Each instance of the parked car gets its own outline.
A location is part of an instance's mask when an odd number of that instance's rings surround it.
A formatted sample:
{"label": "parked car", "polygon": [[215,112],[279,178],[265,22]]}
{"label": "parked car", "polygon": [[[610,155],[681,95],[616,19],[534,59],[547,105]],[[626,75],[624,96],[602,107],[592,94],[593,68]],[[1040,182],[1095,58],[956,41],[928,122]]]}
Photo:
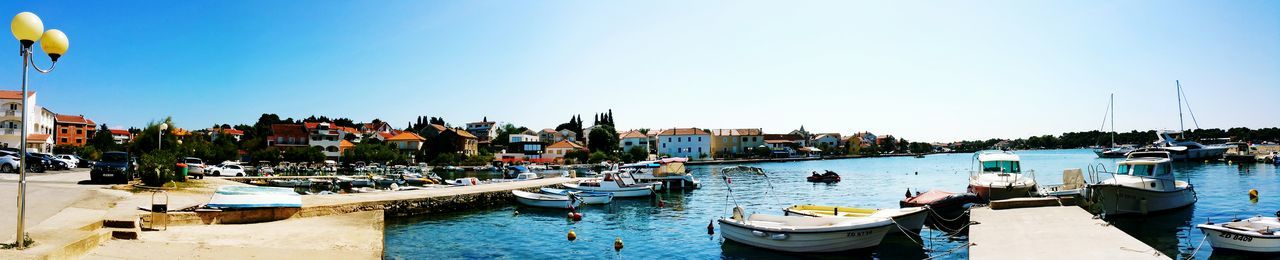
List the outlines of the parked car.
{"label": "parked car", "polygon": [[57,157],[55,158],[69,162],[71,166],[70,168],[77,168],[81,166],[80,158],[77,156],[69,154],[59,154],[54,156]]}
{"label": "parked car", "polygon": [[52,154],[44,153],[31,153],[42,158],[48,161],[47,165],[50,169],[57,170],[64,170],[73,168],[75,164],[69,161],[58,158]]}
{"label": "parked car", "polygon": [[0,154],[0,172],[10,173],[11,172],[16,172],[19,166],[19,161],[16,154],[9,153],[11,154]]}
{"label": "parked car", "polygon": [[87,168],[91,167],[95,163],[94,162],[85,158],[81,157],[77,155],[70,155],[73,157],[77,159],[77,167],[82,168]]}
{"label": "parked car", "polygon": [[202,179],[206,172],[206,165],[201,159],[193,157],[180,158],[180,162],[186,164],[188,168],[188,175],[194,176]]}
{"label": "parked car", "polygon": [[23,164],[25,164],[28,172],[39,173],[43,173],[47,169],[53,167],[53,160],[44,157],[33,153],[26,153],[24,160],[28,160]]}
{"label": "parked car", "polygon": [[101,160],[96,162],[93,166],[90,172],[91,181],[98,183],[109,181],[123,184],[133,180],[133,175],[134,169],[131,164],[130,155],[124,152],[115,151],[103,153]]}
{"label": "parked car", "polygon": [[214,166],[210,166],[206,171],[210,172],[211,175],[216,176],[220,176],[224,175],[231,176],[237,176],[237,177],[245,175],[245,169],[241,165],[235,164],[224,163]]}

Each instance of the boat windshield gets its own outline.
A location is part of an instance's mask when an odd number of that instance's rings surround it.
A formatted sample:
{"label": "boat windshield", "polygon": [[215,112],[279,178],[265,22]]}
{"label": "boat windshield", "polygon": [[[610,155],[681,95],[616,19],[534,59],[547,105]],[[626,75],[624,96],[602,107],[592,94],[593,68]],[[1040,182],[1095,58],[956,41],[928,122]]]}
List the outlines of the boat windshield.
{"label": "boat windshield", "polygon": [[1126,164],[1120,164],[1118,170],[1119,173],[1126,174],[1134,176],[1146,176],[1150,177],[1152,176],[1167,174],[1169,170],[1168,168],[1161,168],[1156,165],[1146,164],[1136,164],[1132,165]]}
{"label": "boat windshield", "polygon": [[982,171],[987,172],[1016,173],[1020,173],[1020,166],[1018,161],[986,161],[982,163]]}

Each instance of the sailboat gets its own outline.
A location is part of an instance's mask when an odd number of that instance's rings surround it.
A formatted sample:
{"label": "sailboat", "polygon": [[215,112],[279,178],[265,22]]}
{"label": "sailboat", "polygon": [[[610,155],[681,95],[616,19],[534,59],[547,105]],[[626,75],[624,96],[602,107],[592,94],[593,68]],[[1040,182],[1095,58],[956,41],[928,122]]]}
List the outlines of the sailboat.
{"label": "sailboat", "polygon": [[1116,133],[1114,127],[1114,94],[1111,94],[1108,111],[1109,115],[1104,117],[1103,126],[1105,127],[1108,118],[1110,118],[1111,128],[1110,135],[1111,133],[1111,142],[1110,147],[1094,149],[1095,154],[1100,158],[1123,158],[1130,152],[1135,149],[1131,146],[1117,146],[1115,142],[1115,137]]}
{"label": "sailboat", "polygon": [[[1163,131],[1156,134],[1159,140],[1154,143],[1152,147],[1169,152],[1171,159],[1177,161],[1185,160],[1216,159],[1222,158],[1230,146],[1226,145],[1206,145],[1190,140],[1185,140],[1182,111],[1182,105],[1185,101],[1180,82],[1176,81],[1177,85],[1179,108],[1180,131]],[[1197,128],[1199,128],[1194,115],[1188,103],[1187,108]],[[1173,134],[1178,134],[1183,138],[1174,138]]]}

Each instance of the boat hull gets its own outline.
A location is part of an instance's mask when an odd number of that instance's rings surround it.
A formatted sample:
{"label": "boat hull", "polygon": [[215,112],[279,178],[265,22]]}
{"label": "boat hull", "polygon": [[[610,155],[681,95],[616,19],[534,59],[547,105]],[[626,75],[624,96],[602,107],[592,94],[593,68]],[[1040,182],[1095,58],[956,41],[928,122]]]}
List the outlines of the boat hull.
{"label": "boat hull", "polygon": [[1223,158],[1226,152],[1227,148],[1223,147],[1218,147],[1214,148],[1189,149],[1183,150],[1169,150],[1170,154],[1170,159],[1177,161],[1190,160],[1200,160],[1219,159]]}
{"label": "boat hull", "polygon": [[1210,244],[1214,248],[1227,249],[1260,253],[1280,253],[1280,237],[1259,235],[1255,232],[1245,232],[1235,231],[1212,225],[1202,224],[1198,226],[1206,236]]}
{"label": "boat hull", "polygon": [[[895,209],[883,209],[879,210],[869,209],[860,209],[844,210],[846,207],[822,206],[815,206],[822,207],[822,211],[828,213],[822,213],[806,210],[798,210],[793,207],[784,209],[784,215],[793,215],[815,217],[830,217],[834,211],[827,208],[838,208],[846,212],[855,212],[862,211],[859,213],[845,214],[841,214],[842,217],[876,217],[891,218],[902,229],[896,228],[891,228],[889,233],[900,233],[904,230],[911,232],[920,232],[929,216],[926,207],[911,207]],[[860,213],[874,211],[873,213]],[[806,205],[810,207],[815,207],[812,205]]]}
{"label": "boat hull", "polygon": [[976,194],[980,200],[985,201],[1000,200],[1012,198],[1026,197],[1030,196],[1035,187],[1034,185],[1013,185],[996,187],[971,184],[968,188],[970,192]]}
{"label": "boat hull", "polygon": [[1107,215],[1143,214],[1180,208],[1192,205],[1197,201],[1193,188],[1189,187],[1172,191],[1154,191],[1113,184],[1101,184],[1099,185],[1091,185],[1086,188],[1086,193],[1090,201],[1100,206],[1103,213]]}
{"label": "boat hull", "polygon": [[581,201],[577,201],[569,198],[567,196],[549,195],[545,195],[515,190],[513,194],[519,203],[527,206],[566,209],[577,207]]}
{"label": "boat hull", "polygon": [[788,252],[839,252],[873,247],[878,246],[888,232],[892,228],[892,224],[882,226],[820,232],[780,232],[754,228],[736,222],[730,219],[719,219],[722,238],[755,247]]}
{"label": "boat hull", "polygon": [[[582,204],[606,204],[611,203],[613,196],[611,193],[597,192],[578,192],[577,196],[582,202]],[[558,195],[568,195],[570,192],[566,190],[549,188],[541,188],[540,191],[544,193]]]}
{"label": "boat hull", "polygon": [[612,193],[614,197],[620,198],[631,197],[640,197],[651,196],[653,192],[652,188],[644,187],[620,188],[615,189],[611,188],[605,188],[590,186],[585,186],[573,183],[565,184],[564,185],[567,189],[594,192],[605,192]]}

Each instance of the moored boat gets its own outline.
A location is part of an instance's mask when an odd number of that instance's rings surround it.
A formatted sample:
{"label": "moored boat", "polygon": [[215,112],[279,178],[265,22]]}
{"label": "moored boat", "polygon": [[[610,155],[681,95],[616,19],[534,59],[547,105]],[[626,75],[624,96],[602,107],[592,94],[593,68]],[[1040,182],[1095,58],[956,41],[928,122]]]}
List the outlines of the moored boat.
{"label": "moored boat", "polygon": [[1144,214],[1189,206],[1195,203],[1197,199],[1193,186],[1185,181],[1176,180],[1173,174],[1170,153],[1157,149],[1141,149],[1130,153],[1125,160],[1117,163],[1117,171],[1113,173],[1091,169],[1092,174],[1111,174],[1112,178],[1086,186],[1085,198],[1097,205],[1105,215],[1134,214]]}
{"label": "moored boat", "polygon": [[446,183],[450,185],[461,186],[472,186],[481,184],[481,183],[478,178],[472,177],[464,177],[466,178],[461,178],[450,180]]}
{"label": "moored boat", "polygon": [[[794,215],[814,217],[851,217],[890,218],[899,226],[907,231],[914,232],[921,230],[925,222],[928,218],[928,206],[916,207],[908,207],[893,209],[877,209],[816,205],[796,205],[783,209],[786,215]],[[890,233],[895,233],[902,232],[902,229],[890,229]]]}
{"label": "moored boat", "polygon": [[835,252],[874,247],[879,245],[885,236],[892,229],[893,221],[888,218],[803,217],[799,216],[784,216],[760,214],[752,214],[748,217],[744,216],[742,207],[735,207],[732,217],[719,219],[722,238],[748,245],[768,249],[790,252]]}
{"label": "moored boat", "polygon": [[603,176],[598,179],[587,180],[577,183],[570,183],[562,184],[568,189],[593,192],[605,192],[612,193],[614,197],[622,198],[625,197],[639,197],[652,195],[654,189],[654,184],[648,183],[638,183],[626,173],[608,171],[602,174]]}
{"label": "moored boat", "polygon": [[1025,175],[1021,169],[1019,156],[1008,151],[983,151],[975,154],[975,159],[980,168],[970,173],[970,177],[968,189],[984,201],[998,200],[1021,197],[1032,196],[1036,189],[1036,181],[1034,177],[1034,172],[1030,171]]}
{"label": "moored boat", "polygon": [[619,167],[619,171],[631,174],[639,182],[658,182],[663,184],[657,188],[682,189],[696,189],[701,187],[701,182],[694,178],[686,169],[684,163],[688,161],[688,158],[678,158],[667,158],[651,161],[643,161],[631,164],[626,164]]}
{"label": "moored boat", "polygon": [[511,191],[519,203],[529,206],[566,209],[574,208],[580,205],[582,201],[571,195],[556,195],[535,193],[518,190],[513,190]]}
{"label": "moored boat", "polygon": [[242,209],[265,208],[300,208],[302,205],[301,196],[291,189],[281,188],[250,186],[220,186],[216,190],[206,207],[220,209]]}
{"label": "moored boat", "polygon": [[968,221],[963,218],[970,204],[982,201],[976,194],[968,193],[956,193],[937,190],[930,190],[923,193],[918,193],[913,196],[908,192],[907,197],[900,201],[900,207],[923,207],[928,206],[930,210],[934,212],[928,219],[927,222],[933,225],[939,225],[951,227]]}
{"label": "moored boat", "polygon": [[605,192],[595,192],[573,191],[562,189],[548,188],[544,187],[539,190],[543,193],[557,195],[567,196],[574,193],[582,202],[584,204],[607,204],[611,202],[614,194]]}
{"label": "moored boat", "polygon": [[1258,216],[1246,219],[1217,224],[1209,223],[1196,225],[1206,236],[1208,241],[1213,248],[1227,249],[1259,253],[1280,253],[1280,220],[1276,217],[1264,217]]}
{"label": "moored boat", "polygon": [[762,168],[742,165],[733,166],[725,167],[721,168],[721,173],[747,173],[763,175],[766,172]]}

